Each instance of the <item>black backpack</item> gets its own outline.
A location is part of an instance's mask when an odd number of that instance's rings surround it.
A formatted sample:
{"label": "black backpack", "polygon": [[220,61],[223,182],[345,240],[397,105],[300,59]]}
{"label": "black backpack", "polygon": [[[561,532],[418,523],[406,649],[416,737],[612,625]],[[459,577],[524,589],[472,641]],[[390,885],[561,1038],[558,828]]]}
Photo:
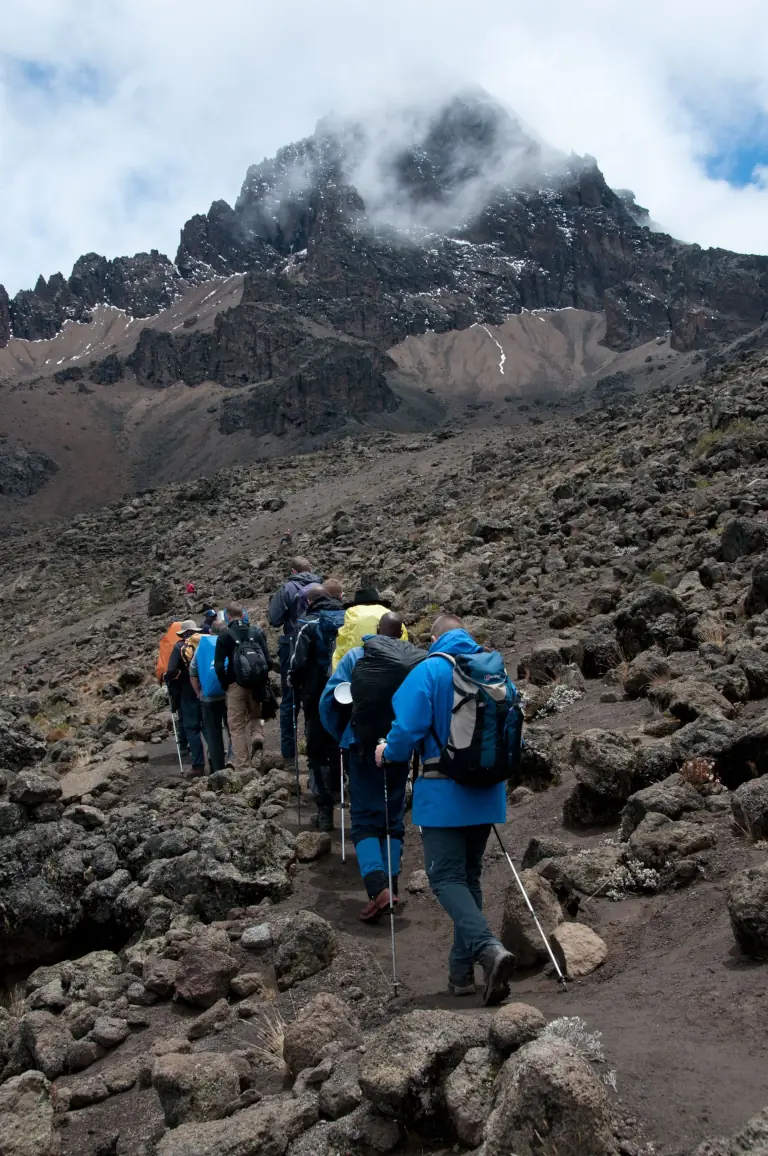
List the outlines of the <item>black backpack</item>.
{"label": "black backpack", "polygon": [[231,661],[233,674],[236,684],[258,694],[263,691],[268,679],[269,667],[262,647],[257,639],[258,628],[250,628],[244,625],[230,626],[230,632],[235,641],[235,648]]}
{"label": "black backpack", "polygon": [[365,640],[363,644],[363,654],[354,667],[351,678],[352,706],[351,722],[357,738],[366,745],[374,744],[386,736],[393,722],[392,698],[411,670],[426,658],[426,652],[411,643],[380,635]]}

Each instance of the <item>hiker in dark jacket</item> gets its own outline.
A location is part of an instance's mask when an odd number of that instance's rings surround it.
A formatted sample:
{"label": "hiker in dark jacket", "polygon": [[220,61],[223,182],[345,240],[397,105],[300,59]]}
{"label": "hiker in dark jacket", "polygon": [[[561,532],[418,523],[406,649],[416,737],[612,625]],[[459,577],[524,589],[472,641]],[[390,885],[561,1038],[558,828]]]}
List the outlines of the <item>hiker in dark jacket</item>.
{"label": "hiker in dark jacket", "polygon": [[184,733],[188,743],[192,761],[191,774],[196,777],[205,774],[205,755],[201,735],[202,722],[200,702],[191,681],[189,667],[193,653],[189,653],[189,661],[185,656],[188,650],[194,652],[194,640],[199,638],[199,628],[194,620],[189,619],[182,622],[178,631],[179,641],[174,645],[169,658],[167,671],[165,676],[172,702],[182,720]]}
{"label": "hiker in dark jacket", "polygon": [[281,753],[284,759],[292,761],[295,757],[295,733],[294,696],[288,678],[293,642],[296,632],[296,625],[300,610],[299,597],[302,590],[313,584],[318,584],[323,580],[311,571],[311,564],[306,558],[299,556],[292,559],[290,576],[275,593],[270,601],[267,613],[269,624],[274,628],[283,627],[283,633],[278,643],[278,648],[282,693],[280,708]]}
{"label": "hiker in dark jacket", "polygon": [[[261,701],[258,696],[258,689],[239,685],[235,678],[233,659],[239,642],[250,639],[263,651],[267,673],[272,665],[265,633],[260,626],[246,624],[244,608],[235,605],[227,607],[224,614],[227,629],[217,637],[214,658],[214,670],[220,684],[225,690],[227,706],[227,719],[233,751],[235,768],[240,771],[250,766],[253,745],[264,745],[261,730]],[[249,739],[249,728],[252,732]]]}
{"label": "hiker in dark jacket", "polygon": [[454,700],[453,664],[441,655],[475,654],[483,650],[454,615],[442,614],[434,621],[429,656],[407,676],[391,701],[396,716],[385,742],[376,748],[376,759],[380,766],[407,759],[413,749],[421,749],[424,769],[414,785],[412,823],[422,828],[425,866],[432,891],[454,922],[454,944],[449,957],[449,986],[456,996],[475,993],[474,964],[480,962],[484,973],[484,1003],[495,1004],[506,998],[515,960],[492,932],[482,912],[481,876],[484,851],[493,824],[506,822],[506,784],[483,787],[465,786],[438,772],[436,765],[449,737]]}
{"label": "hiker in dark jacket", "polygon": [[[340,787],[340,754],[338,745],[322,724],[319,708],[320,699],[330,674],[331,660],[338,630],[344,620],[344,608],[340,599],[331,597],[324,586],[314,585],[307,592],[308,609],[299,620],[289,672],[290,683],[297,701],[304,710],[306,747],[310,786],[318,809],[317,824],[320,830],[333,831],[334,794]],[[340,585],[331,580],[333,590]]]}
{"label": "hiker in dark jacket", "polygon": [[[348,753],[351,832],[360,871],[369,900],[359,916],[365,922],[375,921],[390,907],[386,840],[386,825],[382,773],[374,760],[376,740],[365,742],[355,732],[350,717],[350,710],[339,706],[333,694],[337,686],[351,681],[354,668],[365,652],[360,645],[348,651],[338,664],[322,695],[320,706],[321,718],[325,727]],[[394,899],[397,903],[398,880],[404,832],[406,789],[409,767],[406,761],[389,763],[386,769],[388,793]],[[403,623],[401,616],[387,611],[378,622],[377,634],[390,639],[402,641]],[[389,699],[382,706],[385,713],[389,710]]]}

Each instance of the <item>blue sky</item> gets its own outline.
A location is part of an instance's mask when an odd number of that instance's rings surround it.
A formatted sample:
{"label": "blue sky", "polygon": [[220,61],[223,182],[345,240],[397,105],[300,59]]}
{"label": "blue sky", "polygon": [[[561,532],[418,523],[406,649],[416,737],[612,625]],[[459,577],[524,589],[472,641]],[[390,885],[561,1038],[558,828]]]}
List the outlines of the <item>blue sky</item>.
{"label": "blue sky", "polygon": [[173,255],[182,223],[219,196],[234,201],[247,166],[304,134],[329,110],[353,113],[476,81],[520,114],[543,138],[562,150],[594,154],[612,186],[631,188],[655,220],[681,239],[747,251],[768,252],[768,181],[759,166],[768,166],[768,25],[764,0],[735,0],[703,10],[699,0],[645,0],[642,11],[607,0],[537,0],[483,0],[481,19],[474,0],[388,0],[387,6],[361,5],[358,0],[325,0],[320,21],[314,0],[278,5],[271,0],[218,0],[214,14],[205,0],[27,0],[4,11],[0,56],[0,280],[13,292],[58,269],[68,274],[77,256],[91,250],[112,256],[154,247]]}

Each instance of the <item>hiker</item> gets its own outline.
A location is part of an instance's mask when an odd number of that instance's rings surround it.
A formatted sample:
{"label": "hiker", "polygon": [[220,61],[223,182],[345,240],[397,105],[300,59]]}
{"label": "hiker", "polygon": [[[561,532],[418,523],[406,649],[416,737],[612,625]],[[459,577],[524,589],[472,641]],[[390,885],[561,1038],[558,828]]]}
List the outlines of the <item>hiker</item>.
{"label": "hiker", "polygon": [[[253,746],[264,744],[261,729],[261,704],[266,695],[271,658],[265,633],[257,624],[248,625],[244,619],[245,612],[241,606],[231,605],[224,610],[225,630],[217,636],[214,654],[214,670],[220,684],[225,689],[228,727],[233,750],[235,770],[243,770],[250,766]],[[249,731],[256,724],[259,728],[249,741]]]}
{"label": "hiker", "polygon": [[178,641],[178,631],[181,625],[181,620],[171,623],[160,640],[155,670],[156,677],[159,684],[165,685],[168,692],[170,708],[175,720],[174,724],[180,757],[189,755],[190,750],[184,729],[180,709],[178,687],[173,687],[168,683],[167,674],[169,660],[174,647]]}
{"label": "hiker", "polygon": [[299,594],[308,586],[321,583],[322,579],[311,571],[311,564],[305,557],[297,556],[291,561],[291,575],[279,588],[270,601],[267,613],[269,624],[274,628],[283,627],[283,633],[278,642],[278,654],[282,692],[280,711],[281,752],[285,761],[293,761],[295,757],[295,725],[293,692],[288,683],[288,675],[299,610]]}
{"label": "hiker", "polygon": [[204,611],[202,623],[200,629],[201,634],[206,635],[210,635],[212,632],[212,627],[217,618],[217,610],[210,608]]}
{"label": "hiker", "polygon": [[[375,749],[380,737],[388,732],[393,717],[391,704],[392,692],[403,680],[412,666],[426,657],[425,652],[402,639],[403,623],[401,616],[388,611],[379,619],[376,635],[366,637],[364,644],[349,651],[340,662],[323,692],[320,708],[323,724],[348,752],[351,828],[359,869],[369,899],[359,916],[365,923],[377,920],[390,907],[386,839],[387,827],[382,776],[375,760]],[[397,902],[399,869],[403,842],[408,760],[404,760],[386,765],[393,883],[393,903]],[[334,696],[336,686],[351,683],[352,714],[337,702]]]}
{"label": "hiker", "polygon": [[[190,680],[201,705],[202,730],[208,752],[209,763],[211,772],[222,770],[232,755],[232,745],[228,727],[226,694],[217,677],[214,664],[216,643],[218,638],[227,628],[222,620],[215,618],[210,627],[210,633],[202,634],[190,666]],[[227,728],[229,752],[225,757],[223,731]]]}
{"label": "hiker", "polygon": [[[361,646],[364,636],[376,634],[379,621],[389,608],[381,602],[381,597],[376,587],[366,587],[358,590],[355,594],[353,604],[347,609],[344,624],[339,632],[331,666],[334,671],[345,654],[353,648]],[[407,631],[404,626],[401,637],[405,641],[409,640]]]}
{"label": "hiker", "polygon": [[493,934],[482,912],[481,876],[483,857],[492,824],[506,822],[506,789],[504,781],[491,786],[465,786],[435,769],[448,742],[454,712],[454,662],[438,655],[473,656],[485,652],[464,628],[460,618],[441,613],[433,625],[428,658],[409,674],[393,698],[394,722],[385,741],[376,748],[376,759],[380,766],[406,761],[413,749],[421,746],[423,769],[414,786],[412,823],[422,828],[425,867],[433,893],[454,922],[454,943],[449,958],[449,986],[454,995],[469,995],[475,992],[474,966],[478,961],[484,970],[484,1004],[500,1003],[509,993],[508,981],[516,960]]}
{"label": "hiker", "polygon": [[317,828],[323,831],[332,831],[334,827],[334,795],[340,788],[340,756],[338,744],[323,725],[320,716],[320,699],[330,675],[331,661],[338,631],[344,620],[344,608],[340,599],[329,594],[327,590],[340,590],[341,583],[330,578],[326,585],[312,585],[306,592],[307,610],[297,623],[297,630],[289,672],[289,681],[297,701],[304,709],[306,750],[309,772],[309,783],[317,808]]}
{"label": "hiker", "polygon": [[173,647],[168,663],[166,679],[172,703],[182,722],[184,735],[189,746],[192,764],[190,774],[195,777],[205,774],[205,756],[201,735],[202,720],[200,703],[196,692],[191,684],[190,665],[200,639],[199,627],[194,620],[189,619],[181,622],[177,635],[179,640]]}

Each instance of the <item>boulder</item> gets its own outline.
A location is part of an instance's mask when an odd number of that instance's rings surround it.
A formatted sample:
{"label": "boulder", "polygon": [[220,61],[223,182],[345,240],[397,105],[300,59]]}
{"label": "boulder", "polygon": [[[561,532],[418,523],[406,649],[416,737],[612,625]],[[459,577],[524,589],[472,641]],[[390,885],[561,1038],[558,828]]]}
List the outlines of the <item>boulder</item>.
{"label": "boulder", "polygon": [[221,1119],[228,1104],[238,1096],[240,1089],[239,1070],[229,1057],[218,1053],[179,1054],[171,1052],[156,1058],[152,1069],[151,1080],[159,1098],[168,1127],[172,1128],[189,1121],[205,1121]]}
{"label": "boulder", "polygon": [[496,1071],[486,1047],[477,1047],[469,1049],[458,1065],[445,1080],[444,1091],[446,1108],[454,1133],[463,1144],[473,1149],[480,1143],[485,1123],[491,1111],[493,1100],[493,1087]]}
{"label": "boulder", "polygon": [[493,1016],[489,1030],[489,1046],[496,1060],[500,1061],[505,1059],[524,1044],[536,1038],[546,1026],[546,1019],[540,1011],[531,1005],[520,1003],[504,1004]]}
{"label": "boulder", "polygon": [[633,591],[618,604],[615,618],[617,642],[624,654],[631,660],[643,651],[658,645],[665,650],[671,638],[683,629],[682,623],[689,613],[685,603],[668,587],[654,583],[648,583]]}
{"label": "boulder", "polygon": [[222,998],[195,1018],[187,1029],[186,1035],[188,1040],[193,1041],[201,1039],[217,1030],[221,1030],[235,1014],[227,1000]]}
{"label": "boulder", "polygon": [[512,1152],[527,1156],[548,1150],[561,1156],[618,1156],[618,1145],[614,1134],[611,1108],[606,1087],[587,1060],[571,1045],[561,1040],[538,1039],[523,1046],[506,1061],[498,1077],[494,1108],[485,1127],[483,1144],[478,1150],[478,1156],[509,1156]]}
{"label": "boulder", "polygon": [[33,806],[41,803],[59,800],[62,792],[59,781],[35,769],[21,769],[10,784],[8,794],[10,802],[25,806]]}
{"label": "boulder", "polygon": [[[547,952],[517,884],[513,881],[506,888],[500,938],[506,949],[513,953],[518,967],[525,968],[532,967],[547,958]],[[548,935],[563,919],[560,905],[550,884],[535,871],[526,869],[521,876],[524,886],[544,931]]]}
{"label": "boulder", "polygon": [[550,938],[553,952],[561,969],[567,978],[576,978],[590,974],[605,962],[607,955],[607,946],[600,936],[584,924],[565,922],[555,928]]}
{"label": "boulder", "polygon": [[528,869],[535,866],[544,859],[553,858],[566,855],[573,851],[573,846],[565,841],[553,836],[534,836],[529,841],[521,861],[522,869]]}
{"label": "boulder", "polygon": [[745,642],[732,649],[733,663],[743,671],[748,683],[751,698],[758,699],[768,697],[768,654],[753,643]]}
{"label": "boulder", "polygon": [[589,897],[601,891],[614,871],[623,862],[624,852],[620,847],[614,846],[584,848],[577,853],[540,862],[537,866],[537,872],[552,884],[557,893],[575,890]]}
{"label": "boulder", "polygon": [[662,868],[669,860],[682,859],[713,847],[716,843],[716,835],[712,830],[704,826],[685,821],[676,822],[657,812],[650,812],[642,821],[631,835],[629,842],[632,855],[647,867]]}
{"label": "boulder", "polygon": [[444,1135],[448,1130],[441,1079],[457,1067],[470,1048],[483,1046],[487,1040],[488,1025],[477,1018],[453,1012],[417,1010],[391,1020],[378,1030],[370,1040],[360,1065],[359,1080],[363,1093],[382,1114],[397,1119],[419,1134],[427,1137]]}
{"label": "boulder", "polygon": [[314,861],[330,853],[332,848],[332,839],[328,832],[302,831],[296,836],[296,852],[298,861],[305,863]]}
{"label": "boulder", "polygon": [[727,904],[733,932],[739,946],[745,954],[761,959],[768,958],[768,863],[763,863],[757,866],[749,867],[732,877],[728,885]]}
{"label": "boulder", "polygon": [[599,730],[589,730],[573,736],[571,743],[571,754],[577,782],[564,804],[563,815],[565,824],[579,827],[614,823],[631,792],[632,779],[636,756],[632,742],[622,733]]}
{"label": "boulder", "polygon": [[575,662],[580,668],[583,656],[583,647],[579,641],[554,638],[541,641],[529,652],[523,655],[518,666],[518,679],[527,679],[536,685],[546,685],[565,667]]}
{"label": "boulder", "polygon": [[188,1122],[166,1132],[157,1145],[156,1156],[258,1156],[283,1156],[290,1143],[315,1123],[318,1117],[316,1097],[308,1094],[297,1098],[286,1096],[268,1096],[254,1106],[238,1112],[230,1118],[204,1122]]}
{"label": "boulder", "polygon": [[768,524],[744,517],[736,517],[726,522],[724,526],[720,541],[720,556],[724,562],[731,563],[743,556],[760,552],[765,549],[768,544]]}
{"label": "boulder", "polygon": [[34,1067],[40,1070],[49,1080],[54,1080],[67,1069],[69,1051],[75,1041],[69,1029],[54,1015],[47,1011],[30,1011],[20,1019],[20,1041],[32,1059]]}
{"label": "boulder", "polygon": [[674,820],[680,819],[683,815],[704,809],[704,800],[697,790],[677,772],[661,781],[632,794],[629,798],[622,813],[622,822],[621,833],[623,839],[627,839],[648,813],[660,813]]}
{"label": "boulder", "polygon": [[112,1048],[117,1046],[125,1040],[130,1034],[130,1028],[126,1020],[119,1017],[109,1016],[101,1016],[96,1021],[90,1033],[92,1039],[102,1048]]}
{"label": "boulder", "polygon": [[336,996],[321,992],[299,1011],[296,1019],[285,1027],[284,1036],[283,1057],[290,1072],[295,1076],[302,1070],[316,1066],[327,1052],[328,1045],[338,1042],[347,1049],[361,1043],[359,1029],[346,1004]]}
{"label": "boulder", "polygon": [[333,929],[329,923],[314,912],[305,910],[299,912],[288,921],[282,929],[275,954],[274,964],[278,987],[282,992],[330,966],[337,950],[337,941]]}
{"label": "boulder", "polygon": [[734,823],[751,841],[768,840],[768,773],[741,784],[731,795],[731,806]]}
{"label": "boulder", "polygon": [[240,939],[240,946],[251,951],[258,951],[266,949],[272,946],[273,940],[273,934],[271,926],[266,923],[261,923],[246,927],[243,932]]}
{"label": "boulder", "polygon": [[0,709],[0,767],[15,772],[40,762],[46,756],[47,748],[42,735],[33,724],[15,718]]}
{"label": "boulder", "polygon": [[732,703],[717,691],[716,687],[695,678],[685,677],[650,688],[647,693],[648,699],[660,709],[665,710],[683,723],[688,723],[702,715],[713,716],[732,717],[734,710]]}
{"label": "boulder", "polygon": [[751,617],[763,613],[768,607],[768,558],[764,558],[757,562],[752,571],[750,588],[745,598],[744,605],[746,614]]}
{"label": "boulder", "polygon": [[237,962],[228,954],[197,943],[182,953],[175,981],[175,989],[177,996],[187,1002],[203,1007],[210,1007],[227,994],[231,980],[239,970]]}
{"label": "boulder", "polygon": [[163,998],[167,998],[172,995],[181,966],[180,961],[151,955],[144,960],[142,968],[142,983],[147,990]]}
{"label": "boulder", "polygon": [[331,1076],[322,1085],[319,1094],[319,1108],[322,1116],[335,1120],[352,1112],[361,1104],[363,1097],[358,1078],[358,1066],[357,1057],[335,1063]]}
{"label": "boulder", "polygon": [[696,1149],[694,1156],[764,1156],[768,1151],[768,1108],[764,1108],[732,1137],[706,1141]]}
{"label": "boulder", "polygon": [[30,1070],[10,1079],[0,1087],[0,1152],[5,1156],[58,1156],[60,1149],[60,1135],[54,1128],[54,1114],[50,1083],[42,1072]]}
{"label": "boulder", "polygon": [[670,665],[660,650],[654,648],[640,652],[630,663],[623,684],[626,694],[633,698],[637,698],[645,694],[655,681],[670,678]]}

